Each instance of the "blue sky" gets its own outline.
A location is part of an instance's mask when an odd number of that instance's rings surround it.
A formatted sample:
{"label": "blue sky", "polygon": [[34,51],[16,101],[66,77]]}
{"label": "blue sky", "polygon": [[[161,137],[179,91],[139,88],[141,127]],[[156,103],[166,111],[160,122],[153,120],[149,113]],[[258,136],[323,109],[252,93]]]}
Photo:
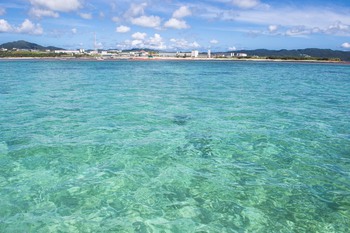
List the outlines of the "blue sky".
{"label": "blue sky", "polygon": [[[350,50],[350,0],[344,0],[237,0],[96,0],[0,0],[0,44],[16,40],[25,40],[47,46],[51,45],[71,49],[83,48],[87,49],[96,47],[106,49],[114,48],[123,49],[142,47],[172,51],[182,51],[196,49],[203,51],[210,49],[214,51],[223,51],[241,49],[256,49],[260,48],[275,49],[326,48],[341,50]],[[96,43],[93,41],[96,34]]]}

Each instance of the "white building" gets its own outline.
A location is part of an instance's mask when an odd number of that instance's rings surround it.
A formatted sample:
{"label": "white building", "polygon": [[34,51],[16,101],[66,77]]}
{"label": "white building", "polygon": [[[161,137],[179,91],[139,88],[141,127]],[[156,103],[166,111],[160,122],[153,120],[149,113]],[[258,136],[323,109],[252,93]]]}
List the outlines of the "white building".
{"label": "white building", "polygon": [[177,52],[159,52],[159,57],[175,57],[179,56]]}
{"label": "white building", "polygon": [[236,56],[239,57],[246,57],[249,56],[245,53],[237,53]]}
{"label": "white building", "polygon": [[211,58],[211,50],[208,50],[207,55],[208,58]]}
{"label": "white building", "polygon": [[70,54],[74,55],[72,54],[80,54],[80,51],[78,50],[55,50],[54,53],[59,53]]}
{"label": "white building", "polygon": [[197,58],[199,54],[199,51],[197,50],[193,50],[191,53],[191,57]]}
{"label": "white building", "polygon": [[98,53],[98,51],[97,50],[93,50],[91,51],[87,54],[93,55],[97,55]]}

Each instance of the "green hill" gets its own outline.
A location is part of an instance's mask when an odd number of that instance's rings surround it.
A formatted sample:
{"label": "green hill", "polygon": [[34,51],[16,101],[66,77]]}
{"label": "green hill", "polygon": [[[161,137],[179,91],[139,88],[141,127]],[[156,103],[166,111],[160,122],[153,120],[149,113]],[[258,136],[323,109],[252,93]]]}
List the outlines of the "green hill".
{"label": "green hill", "polygon": [[0,48],[4,48],[10,50],[15,48],[18,49],[26,49],[31,50],[29,49],[36,50],[62,50],[62,49],[57,47],[51,46],[46,47],[33,43],[28,42],[23,40],[19,40],[19,41],[10,42],[6,43],[0,45]]}
{"label": "green hill", "polygon": [[309,57],[320,58],[338,58],[344,61],[350,61],[350,51],[342,51],[327,49],[308,48],[306,49],[288,50],[282,49],[284,50],[269,50],[265,49],[249,50],[245,50],[233,51],[231,52],[238,53],[246,53],[250,56],[268,57],[275,58],[288,58],[292,57],[297,58],[305,58]]}

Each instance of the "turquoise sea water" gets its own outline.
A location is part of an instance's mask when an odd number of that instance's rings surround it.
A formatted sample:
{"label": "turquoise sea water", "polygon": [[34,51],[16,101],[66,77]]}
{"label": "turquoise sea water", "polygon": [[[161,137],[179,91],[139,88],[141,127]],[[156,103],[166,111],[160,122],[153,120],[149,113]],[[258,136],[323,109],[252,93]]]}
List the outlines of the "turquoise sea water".
{"label": "turquoise sea water", "polygon": [[242,232],[349,232],[350,226],[350,66],[328,64],[229,62],[178,62],[164,61],[142,62],[120,61],[116,62],[50,61],[0,61],[0,232]]}

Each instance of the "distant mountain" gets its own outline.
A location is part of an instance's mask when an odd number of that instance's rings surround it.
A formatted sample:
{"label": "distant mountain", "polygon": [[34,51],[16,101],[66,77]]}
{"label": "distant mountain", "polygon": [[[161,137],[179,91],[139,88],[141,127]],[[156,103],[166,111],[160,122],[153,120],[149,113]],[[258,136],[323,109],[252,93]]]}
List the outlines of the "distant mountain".
{"label": "distant mountain", "polygon": [[25,49],[42,50],[62,50],[62,48],[60,48],[52,46],[45,47],[37,44],[28,42],[23,40],[19,40],[19,41],[10,42],[6,43],[0,45],[0,48],[11,49],[15,48],[18,49]]}
{"label": "distant mountain", "polygon": [[339,58],[344,61],[350,61],[350,52],[327,49],[308,48],[306,49],[288,50],[282,49],[284,50],[271,50],[263,49],[251,50],[247,50],[231,51],[234,53],[245,53],[249,55],[250,56],[271,57],[277,58],[290,57],[306,57],[327,58]]}

